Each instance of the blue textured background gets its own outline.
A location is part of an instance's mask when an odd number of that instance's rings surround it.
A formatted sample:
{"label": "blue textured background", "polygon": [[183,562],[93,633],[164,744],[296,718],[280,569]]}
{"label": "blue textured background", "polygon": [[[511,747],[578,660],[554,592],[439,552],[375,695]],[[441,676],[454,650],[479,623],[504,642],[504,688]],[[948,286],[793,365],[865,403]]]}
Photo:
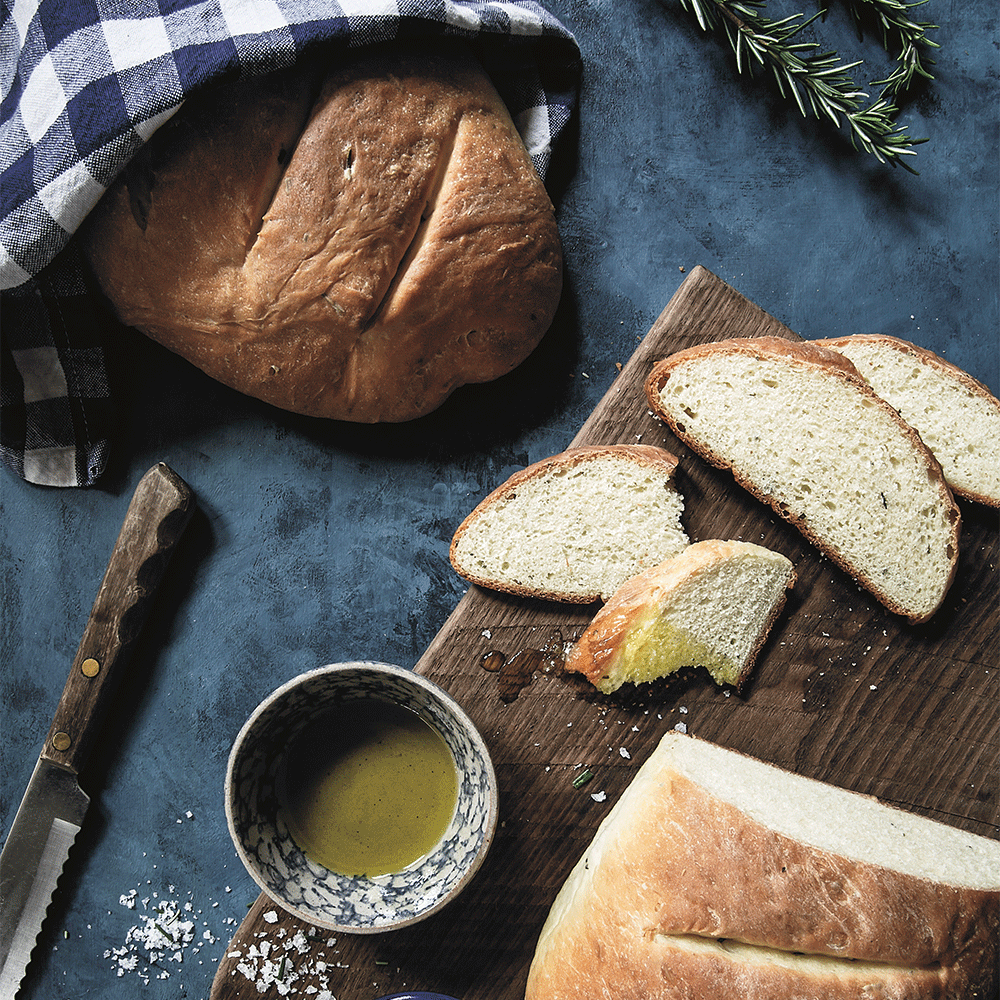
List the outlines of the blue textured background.
{"label": "blue textured background", "polygon": [[[935,79],[907,104],[903,118],[913,135],[930,137],[916,157],[917,177],[881,166],[828,128],[803,119],[765,84],[738,77],[725,44],[704,36],[675,0],[560,0],[547,5],[576,34],[584,54],[580,111],[554,164],[551,181],[566,254],[566,288],[557,321],[536,354],[511,376],[493,385],[463,390],[439,412],[408,426],[376,428],[324,424],[285,414],[233,393],[140,336],[122,339],[116,376],[124,432],[100,489],[57,491],[3,477],[0,561],[3,571],[1,830],[8,829],[47,728],[133,488],[147,467],[164,460],[192,485],[200,507],[172,565],[136,658],[141,668],[124,686],[86,782],[95,799],[21,995],[27,1000],[137,996],[148,969],[150,998],[207,998],[217,960],[258,892],[236,858],[225,828],[221,791],[230,741],[257,702],[287,677],[326,662],[369,658],[412,666],[465,591],[446,560],[451,533],[474,503],[516,468],[564,448],[693,265],[702,264],[806,338],[883,331],[928,346],[1000,392],[998,365],[998,24],[994,2],[926,3],[917,16],[938,22]],[[190,903],[199,939],[162,971],[144,962],[120,978],[110,949],[121,948],[139,915],[118,902],[134,888],[139,896]],[[877,46],[859,41],[837,5],[817,32],[828,46],[881,67]]]}

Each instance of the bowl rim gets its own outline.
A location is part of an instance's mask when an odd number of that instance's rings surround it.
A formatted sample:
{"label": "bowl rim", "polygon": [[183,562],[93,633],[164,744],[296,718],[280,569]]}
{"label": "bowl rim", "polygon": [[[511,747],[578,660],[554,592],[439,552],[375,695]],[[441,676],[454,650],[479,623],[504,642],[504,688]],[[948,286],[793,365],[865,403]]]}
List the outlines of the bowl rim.
{"label": "bowl rim", "polygon": [[[360,934],[377,934],[396,930],[424,920],[456,898],[466,887],[483,863],[494,838],[499,816],[499,791],[495,768],[484,738],[460,704],[440,685],[411,669],[379,661],[346,661],[324,665],[301,673],[285,681],[261,700],[243,724],[233,741],[228,757],[224,787],[224,806],[230,838],[244,867],[261,890],[284,912],[312,925],[341,933]],[[362,927],[323,920],[294,906],[276,894],[264,881],[255,868],[237,835],[232,803],[234,771],[246,738],[260,717],[291,690],[321,675],[347,674],[361,671],[393,675],[407,682],[412,682],[444,705],[456,718],[479,753],[488,784],[487,809],[482,841],[474,857],[450,890],[432,905],[415,915],[369,927]]]}

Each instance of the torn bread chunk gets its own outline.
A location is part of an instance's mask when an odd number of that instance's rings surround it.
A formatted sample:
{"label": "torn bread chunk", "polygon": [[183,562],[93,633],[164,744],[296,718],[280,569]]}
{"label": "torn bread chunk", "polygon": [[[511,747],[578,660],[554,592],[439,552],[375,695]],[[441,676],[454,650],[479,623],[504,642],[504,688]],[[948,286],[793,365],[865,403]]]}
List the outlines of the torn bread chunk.
{"label": "torn bread chunk", "polygon": [[644,445],[604,445],[575,447],[520,470],[489,495],[466,518],[455,533],[449,552],[456,573],[478,586],[522,596],[574,603],[587,603],[607,599],[628,578],[656,564],[690,544],[681,522],[683,499],[672,482],[677,459],[666,450]]}
{"label": "torn bread chunk", "polygon": [[753,663],[786,599],[787,590],[794,584],[795,574],[791,561],[781,554],[752,543],[711,539],[694,543],[666,561],[626,581],[597,614],[566,658],[566,669],[584,674],[601,692],[611,693],[626,683],[639,684],[673,674],[686,667],[704,667],[718,684],[741,686],[752,669]]}
{"label": "torn bread chunk", "polygon": [[1000,508],[1000,402],[985,386],[963,370],[925,349],[903,340],[885,335],[856,335],[814,342],[844,354],[877,393],[893,406],[909,424],[915,428],[941,465],[946,479],[954,493],[966,499]]}
{"label": "torn bread chunk", "polygon": [[809,343],[766,337],[715,342],[677,352],[654,366],[645,385],[650,405],[680,439],[711,464],[730,470],[737,482],[795,526],[814,545],[871,592],[885,607],[915,623],[928,620],[941,605],[953,580],[959,555],[960,513],[939,464],[913,428],[869,386],[844,355]]}
{"label": "torn bread chunk", "polygon": [[987,1000],[995,995],[1000,897],[1000,844],[703,741],[672,732],[665,735],[603,822],[557,895],[538,940],[527,983],[526,1000],[566,1000],[606,996],[624,1000],[856,1000],[869,997],[884,1000]]}

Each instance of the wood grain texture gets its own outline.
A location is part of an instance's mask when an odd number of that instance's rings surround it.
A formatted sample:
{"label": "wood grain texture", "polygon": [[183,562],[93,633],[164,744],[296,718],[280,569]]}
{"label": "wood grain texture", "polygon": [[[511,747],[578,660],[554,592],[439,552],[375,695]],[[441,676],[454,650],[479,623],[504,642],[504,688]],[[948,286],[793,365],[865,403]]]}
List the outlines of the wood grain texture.
{"label": "wood grain texture", "polygon": [[119,679],[148,614],[156,589],[177,544],[196,507],[190,487],[165,464],[159,462],[142,477],[130,502],[40,756],[77,774],[81,770]]}
{"label": "wood grain texture", "polygon": [[[279,943],[308,928],[261,897],[242,924],[218,969],[211,1000],[307,995],[307,987],[327,988],[340,1000],[369,999],[407,989],[435,990],[465,1000],[520,1000],[538,931],[561,884],[612,805],[664,732],[682,723],[691,733],[798,772],[863,793],[981,835],[1000,837],[997,797],[1000,750],[997,727],[1000,693],[997,512],[963,503],[962,555],[957,578],[941,611],[927,625],[913,626],[893,616],[761,503],[684,448],[648,410],[642,384],[654,361],[692,344],[739,336],[797,336],[705,269],[697,267],[684,282],[572,444],[634,442],[662,445],[681,458],[676,482],[685,499],[684,523],[693,541],[713,537],[750,540],[785,553],[795,564],[799,580],[743,692],[722,691],[703,673],[606,697],[557,667],[561,650],[580,635],[596,608],[525,601],[471,587],[416,666],[461,702],[485,737],[497,769],[501,800],[501,824],[485,865],[465,893],[447,909],[415,927],[375,937],[319,935],[302,954],[290,954],[283,994],[274,984],[259,993],[249,947]],[[509,661],[536,649],[537,669],[518,692],[481,666],[484,654],[499,650]],[[571,782],[584,766],[595,774],[580,790]]]}

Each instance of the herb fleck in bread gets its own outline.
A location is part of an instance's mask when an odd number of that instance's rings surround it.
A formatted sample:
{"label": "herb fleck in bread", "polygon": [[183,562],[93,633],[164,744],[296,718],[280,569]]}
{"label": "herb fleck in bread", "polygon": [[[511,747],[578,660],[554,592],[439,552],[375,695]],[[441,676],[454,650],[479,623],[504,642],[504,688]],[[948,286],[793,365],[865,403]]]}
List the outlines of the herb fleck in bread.
{"label": "herb fleck in bread", "polygon": [[695,542],[665,562],[626,581],[604,605],[566,657],[566,670],[583,673],[599,690],[609,694],[626,683],[642,683],[675,673],[685,667],[705,667],[717,683],[739,686],[745,681],[796,577],[792,564],[785,556],[749,542],[714,540]]}
{"label": "herb fleck in bread", "polygon": [[858,335],[814,342],[845,355],[877,393],[893,406],[918,433],[940,463],[951,489],[959,496],[994,507],[1000,507],[1000,402],[986,387],[963,370],[925,349],[900,339],[882,335]]}
{"label": "herb fleck in bread", "polygon": [[672,482],[677,459],[663,449],[642,445],[608,445],[573,448],[520,470],[483,500],[460,525],[449,548],[452,565],[461,577],[486,588],[522,596],[577,603],[606,600],[625,580],[690,544],[680,520],[684,501]]}
{"label": "herb fleck in bread", "polygon": [[645,384],[650,405],[682,441],[713,465],[730,469],[738,482],[800,530],[802,534],[873,593],[886,607],[916,623],[928,620],[942,604],[957,566],[961,517],[940,466],[914,429],[866,383],[844,355],[812,344],[767,337],[722,341],[682,350],[655,365]]}
{"label": "herb fleck in bread", "polygon": [[995,995],[1000,914],[1000,843],[885,805],[872,798],[797,775],[705,741],[669,732],[636,774],[559,891],[540,934],[527,982],[526,1000],[579,1000],[605,996],[625,1000],[834,1000],[990,1000]]}

